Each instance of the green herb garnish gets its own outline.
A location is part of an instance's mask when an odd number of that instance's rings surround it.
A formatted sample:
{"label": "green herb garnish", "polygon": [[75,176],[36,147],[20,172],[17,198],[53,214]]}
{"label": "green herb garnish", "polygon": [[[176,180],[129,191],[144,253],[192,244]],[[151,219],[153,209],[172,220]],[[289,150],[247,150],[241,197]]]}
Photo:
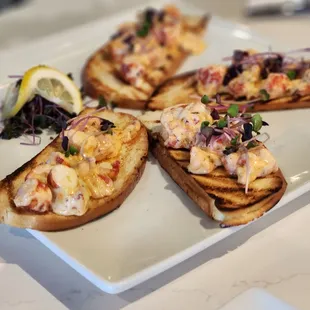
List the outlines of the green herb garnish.
{"label": "green herb garnish", "polygon": [[231,141],[231,145],[234,146],[236,146],[238,141],[239,136],[235,136]]}
{"label": "green herb garnish", "polygon": [[227,111],[227,114],[232,117],[236,117],[238,114],[239,110],[239,106],[236,104],[231,104]]}
{"label": "green herb garnish", "polygon": [[69,147],[69,151],[70,155],[74,155],[78,154],[78,149],[72,145],[70,146]]}
{"label": "green herb garnish", "polygon": [[146,37],[148,34],[151,27],[151,24],[147,21],[146,20],[138,30],[137,29],[136,35],[140,37]]}
{"label": "green herb garnish", "polygon": [[295,79],[297,74],[296,75],[296,71],[292,70],[289,70],[287,73],[288,78],[291,80]]}
{"label": "green herb garnish", "polygon": [[106,107],[108,103],[107,102],[105,98],[101,95],[100,95],[98,99],[98,107],[103,108],[101,107]]}
{"label": "green herb garnish", "polygon": [[221,129],[227,126],[227,120],[226,120],[223,118],[221,118],[217,123],[217,127]]}
{"label": "green herb garnish", "polygon": [[210,123],[208,122],[210,121],[204,121],[201,123],[201,127],[200,130],[201,130],[206,127],[208,127]]}
{"label": "green herb garnish", "polygon": [[257,146],[257,143],[255,141],[251,141],[247,144],[246,148],[247,146],[247,149],[249,149]]}
{"label": "green herb garnish", "polygon": [[268,93],[265,89],[261,89],[259,92],[261,95],[263,101],[268,101],[270,99],[270,95]]}
{"label": "green herb garnish", "polygon": [[209,101],[209,97],[207,95],[203,95],[201,99],[201,101],[203,104],[207,104]]}
{"label": "green herb garnish", "polygon": [[255,114],[254,116],[253,114],[251,121],[253,125],[253,131],[257,133],[259,132],[259,131],[262,127],[263,123],[262,118],[260,114]]}
{"label": "green herb garnish", "polygon": [[65,157],[69,157],[70,155],[70,151],[68,149],[65,153]]}

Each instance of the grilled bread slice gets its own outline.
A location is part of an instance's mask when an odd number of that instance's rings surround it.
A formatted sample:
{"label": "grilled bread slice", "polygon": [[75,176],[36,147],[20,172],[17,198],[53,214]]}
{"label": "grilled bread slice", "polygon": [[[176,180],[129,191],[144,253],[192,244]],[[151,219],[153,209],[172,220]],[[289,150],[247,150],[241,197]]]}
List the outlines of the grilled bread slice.
{"label": "grilled bread slice", "polygon": [[[51,212],[43,214],[36,213],[19,208],[16,208],[13,199],[18,189],[24,181],[26,176],[32,168],[43,162],[45,162],[53,151],[59,151],[61,148],[61,140],[59,136],[41,152],[36,156],[0,182],[0,222],[6,224],[23,228],[29,228],[44,231],[56,231],[76,227],[91,221],[112,211],[120,206],[135,187],[142,175],[145,167],[148,150],[148,141],[147,132],[144,126],[142,126],[134,139],[127,143],[122,144],[119,160],[121,161],[121,166],[117,178],[114,182],[115,189],[112,195],[98,199],[91,198],[88,203],[88,210],[83,216],[62,216]],[[115,113],[109,110],[105,110],[95,114],[114,123],[117,126],[124,128],[136,117],[122,113]]]}
{"label": "grilled bread slice", "polygon": [[[195,78],[197,71],[190,71],[170,78],[157,88],[147,103],[147,108],[151,110],[162,110],[168,107],[188,102],[190,98],[196,99],[201,97],[196,90],[196,85],[197,83]],[[245,107],[250,111],[270,111],[308,108],[310,108],[310,96],[288,96],[276,99],[273,99],[265,101],[261,100],[251,104],[249,100],[239,101],[234,100],[229,94],[221,94],[223,111],[232,104],[237,104]],[[208,104],[212,107],[212,102]]]}
{"label": "grilled bread slice", "polygon": [[[82,81],[84,90],[86,94],[93,98],[97,98],[103,95],[107,100],[112,101],[120,107],[136,109],[143,109],[147,101],[155,90],[155,88],[175,73],[189,55],[189,54],[177,46],[167,47],[161,47],[167,51],[167,55],[166,59],[160,67],[148,71],[142,88],[137,88],[129,84],[118,76],[114,68],[114,65],[107,50],[107,45],[104,45],[89,58],[82,72]],[[209,20],[208,16],[199,17],[185,16],[183,18],[184,29],[189,32],[202,35],[206,28]]]}
{"label": "grilled bread slice", "polygon": [[221,227],[227,227],[245,224],[261,216],[267,211],[274,207],[284,194],[287,186],[285,179],[280,170],[263,178],[259,178],[249,184],[249,190],[247,194],[242,186],[238,184],[236,179],[230,175],[222,167],[218,168],[208,175],[196,175],[189,173],[187,169],[190,156],[189,151],[185,150],[178,150],[170,149],[165,147],[163,141],[158,134],[154,134],[151,146],[151,151],[161,165],[168,173],[172,178],[205,213],[213,219],[220,222]]}

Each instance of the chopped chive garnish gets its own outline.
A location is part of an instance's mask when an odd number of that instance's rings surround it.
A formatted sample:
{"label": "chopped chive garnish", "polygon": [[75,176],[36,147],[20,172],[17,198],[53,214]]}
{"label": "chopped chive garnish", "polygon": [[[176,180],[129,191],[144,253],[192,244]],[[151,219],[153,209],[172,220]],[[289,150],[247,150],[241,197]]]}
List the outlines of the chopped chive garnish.
{"label": "chopped chive garnish", "polygon": [[207,95],[203,95],[201,99],[201,101],[203,104],[207,104],[209,101],[209,97]]}
{"label": "chopped chive garnish", "polygon": [[292,70],[289,70],[287,73],[288,78],[291,80],[295,79],[296,77],[296,71]]}
{"label": "chopped chive garnish", "polygon": [[227,114],[232,117],[236,117],[238,114],[239,110],[239,106],[236,104],[231,104],[227,111]]}
{"label": "chopped chive garnish", "polygon": [[268,93],[265,89],[261,89],[259,92],[261,95],[263,101],[268,101],[270,99],[270,95]]}

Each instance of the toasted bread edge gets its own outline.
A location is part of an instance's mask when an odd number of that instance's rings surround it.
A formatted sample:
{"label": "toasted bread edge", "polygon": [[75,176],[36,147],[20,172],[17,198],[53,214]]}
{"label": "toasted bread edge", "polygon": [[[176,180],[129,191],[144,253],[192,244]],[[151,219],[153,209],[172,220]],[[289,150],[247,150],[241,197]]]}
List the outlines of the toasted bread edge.
{"label": "toasted bread edge", "polygon": [[[63,216],[55,214],[51,212],[44,214],[36,214],[32,212],[23,212],[23,210],[18,211],[14,204],[10,192],[10,183],[13,178],[18,178],[20,174],[32,164],[35,159],[39,158],[42,152],[47,152],[53,144],[55,140],[50,144],[41,152],[14,172],[0,182],[0,223],[6,224],[21,228],[26,228],[44,231],[58,231],[80,226],[113,211],[122,204],[138,183],[144,171],[146,163],[148,151],[148,137],[146,129],[142,124],[136,143],[142,144],[143,146],[141,157],[136,159],[136,162],[134,172],[128,177],[121,190],[120,190],[107,199],[91,199],[90,202],[92,205],[84,215],[80,216]],[[131,114],[129,118],[134,118]],[[121,115],[124,113],[117,113]]]}
{"label": "toasted bread edge", "polygon": [[[154,110],[162,110],[169,107],[182,103],[188,103],[190,99],[188,96],[188,92],[192,95],[200,96],[196,90],[195,84],[192,80],[198,70],[193,70],[195,71],[190,71],[171,77],[155,89],[151,97],[146,104],[147,109]],[[247,111],[254,112],[273,111],[286,110],[310,108],[310,95],[301,97],[293,96],[288,96],[280,98],[268,100],[269,101],[259,101],[250,106],[248,106]],[[183,97],[181,92],[177,92],[178,99],[171,96],[170,95],[169,100],[162,100],[160,96],[171,94],[173,93],[173,88],[175,88],[179,85],[183,85],[188,81],[186,88],[186,92],[184,92]],[[237,104],[241,106],[247,105],[249,101],[239,101],[231,100],[230,104],[231,103]]]}
{"label": "toasted bread edge", "polygon": [[[86,62],[82,70],[81,79],[84,91],[87,95],[95,99],[102,95],[108,99],[113,101],[116,105],[122,108],[141,109],[145,109],[147,101],[152,95],[156,88],[161,84],[168,78],[172,77],[177,71],[181,66],[190,54],[186,52],[180,52],[179,57],[175,57],[173,62],[168,71],[165,72],[165,77],[159,84],[155,86],[149,94],[143,93],[139,91],[140,95],[144,97],[142,100],[134,99],[129,98],[116,92],[107,85],[103,83],[97,78],[92,73],[92,67],[93,63],[96,63],[98,57],[104,53],[105,49],[105,45],[100,48],[92,55],[89,58]],[[196,28],[192,28],[196,31],[204,32],[206,31],[211,17],[209,15],[205,15],[200,18],[200,21]],[[109,62],[105,62],[110,66]]]}
{"label": "toasted bread edge", "polygon": [[168,150],[160,142],[153,139],[150,147],[151,151],[162,167],[193,201],[210,217],[215,220],[220,222],[221,227],[237,226],[238,225],[246,224],[263,215],[267,211],[274,207],[284,194],[287,187],[287,183],[281,171],[278,170],[277,174],[282,180],[282,186],[278,191],[265,198],[256,205],[244,208],[241,208],[236,210],[224,211],[218,209],[215,204],[215,199],[211,198],[206,192],[189,174],[185,172],[183,168],[170,156]]}

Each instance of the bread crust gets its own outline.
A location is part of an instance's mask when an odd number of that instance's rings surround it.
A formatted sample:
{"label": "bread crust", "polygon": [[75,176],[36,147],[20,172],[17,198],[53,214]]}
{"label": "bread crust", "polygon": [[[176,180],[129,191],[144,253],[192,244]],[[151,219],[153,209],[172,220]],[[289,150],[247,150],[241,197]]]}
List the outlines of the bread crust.
{"label": "bread crust", "polygon": [[[146,108],[152,110],[162,110],[169,107],[183,103],[188,103],[192,96],[201,97],[196,90],[196,83],[195,76],[198,70],[193,70],[173,77],[167,80],[156,89],[151,97],[146,104]],[[272,99],[267,101],[257,101],[249,106],[250,100],[242,101],[230,100],[228,95],[222,95],[223,100],[221,105],[225,106],[223,110],[231,104],[237,104],[246,107],[246,110],[255,112],[270,111],[285,110],[309,108],[310,106],[310,96],[305,96],[301,97],[297,96],[288,96],[276,99]],[[212,107],[212,103],[209,103],[210,107]]]}
{"label": "bread crust", "polygon": [[[118,106],[123,108],[140,109],[144,109],[147,101],[150,97],[158,85],[162,84],[167,78],[172,77],[190,54],[175,47],[171,48],[166,47],[169,56],[166,60],[165,65],[160,69],[154,69],[158,74],[157,78],[146,81],[148,82],[147,89],[141,90],[130,85],[118,77],[114,70],[114,67],[112,62],[107,54],[107,45],[104,45],[88,59],[82,71],[82,82],[85,93],[96,100],[100,96],[104,96],[107,100],[112,101]],[[206,29],[209,20],[209,16],[203,16],[198,21],[196,25],[189,29],[192,31],[203,34]]]}
{"label": "bread crust", "polygon": [[[216,184],[212,185],[204,186],[195,179],[195,175],[190,174],[183,166],[182,162],[176,160],[170,155],[170,151],[164,146],[162,141],[155,135],[152,139],[150,150],[162,167],[183,190],[208,216],[215,220],[220,222],[221,227],[237,226],[248,223],[261,216],[276,205],[286,191],[287,183],[280,169],[269,177],[275,182],[279,183],[273,188],[267,191],[261,196],[255,198],[255,194],[252,202],[248,205],[239,206],[231,203],[231,196],[227,198],[228,203],[225,201],[227,193],[234,198],[239,199],[239,193],[233,189],[225,188],[225,183],[230,182],[234,182],[235,187],[241,187],[237,184],[236,180],[229,176],[218,178],[222,183],[223,187],[217,187]],[[209,177],[212,184],[212,177],[217,178],[216,175]]]}
{"label": "bread crust", "polygon": [[[21,209],[17,209],[14,204],[13,200],[15,193],[27,174],[33,167],[46,160],[51,152],[55,151],[60,149],[60,138],[58,137],[41,152],[32,159],[19,168],[0,182],[0,222],[6,224],[22,228],[28,228],[43,231],[56,231],[63,230],[79,226],[89,222],[110,212],[119,207],[133,190],[143,174],[146,162],[148,150],[148,139],[145,127],[142,125],[136,137],[127,144],[123,144],[121,152],[125,154],[123,159],[124,164],[131,167],[127,169],[131,172],[127,174],[122,166],[117,180],[118,184],[111,196],[98,199],[91,198],[88,204],[89,209],[83,216],[63,216],[50,212],[43,214],[39,214]],[[116,123],[116,119],[119,122],[134,120],[137,118],[124,113],[115,113],[107,110],[97,113],[101,116]]]}

